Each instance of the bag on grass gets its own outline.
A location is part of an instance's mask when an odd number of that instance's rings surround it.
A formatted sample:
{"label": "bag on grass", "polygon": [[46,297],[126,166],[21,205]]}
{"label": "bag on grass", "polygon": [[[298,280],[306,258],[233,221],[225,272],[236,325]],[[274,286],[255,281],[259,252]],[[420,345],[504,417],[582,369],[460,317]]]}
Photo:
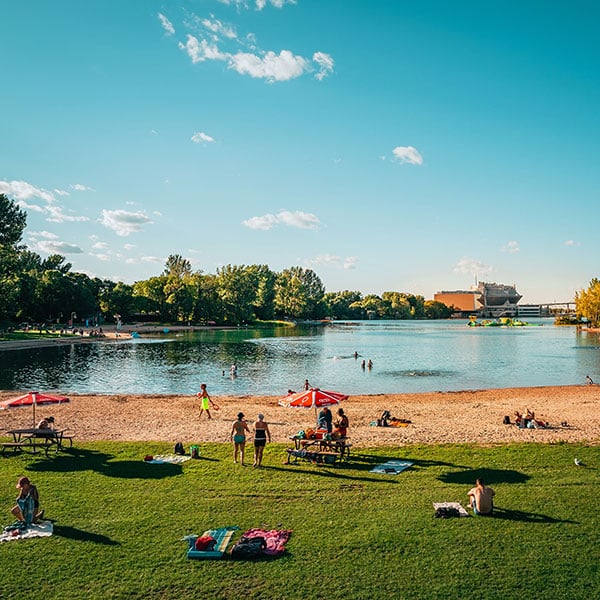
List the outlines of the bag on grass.
{"label": "bag on grass", "polygon": [[211,536],[201,536],[196,539],[194,545],[195,550],[200,551],[210,551],[214,550],[214,547],[216,543],[216,539]]}
{"label": "bag on grass", "polygon": [[174,449],[174,453],[180,455],[185,455],[185,450],[183,445],[181,442],[177,442],[179,443],[176,443]]}
{"label": "bag on grass", "polygon": [[263,554],[263,553],[266,548],[266,542],[265,538],[261,536],[250,538],[243,537],[231,548],[231,557],[238,559],[250,559],[255,558]]}
{"label": "bag on grass", "polygon": [[436,508],[434,515],[435,518],[443,518],[460,517],[460,512],[457,508],[453,507],[448,507],[444,506]]}
{"label": "bag on grass", "polygon": [[503,424],[511,424],[510,418],[507,414],[503,419]]}

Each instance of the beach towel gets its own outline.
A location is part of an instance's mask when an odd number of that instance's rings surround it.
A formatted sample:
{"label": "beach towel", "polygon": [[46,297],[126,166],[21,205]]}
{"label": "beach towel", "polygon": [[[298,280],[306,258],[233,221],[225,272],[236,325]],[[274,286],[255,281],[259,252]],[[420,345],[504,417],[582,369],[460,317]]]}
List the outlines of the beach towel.
{"label": "beach towel", "polygon": [[412,466],[413,462],[395,460],[391,460],[374,467],[370,470],[371,473],[390,474],[399,474],[404,470]]}
{"label": "beach towel", "polygon": [[[441,508],[443,512],[448,512],[443,509],[453,509],[459,513],[454,516],[464,517],[468,517],[469,514],[463,506],[458,502],[443,502],[441,503],[433,503],[434,511],[436,511]],[[450,513],[446,516],[453,516],[451,513],[454,511],[450,511]]]}
{"label": "beach towel", "polygon": [[38,537],[47,537],[53,535],[53,523],[50,521],[43,521],[38,524],[32,524],[23,529],[14,529],[7,531],[3,531],[0,535],[0,542],[10,541]]}
{"label": "beach towel", "polygon": [[144,460],[145,463],[150,464],[179,464],[191,459],[191,456],[167,455],[154,455],[151,460]]}
{"label": "beach towel", "polygon": [[195,550],[196,539],[201,536],[189,535],[184,538],[188,543],[187,557],[191,559],[218,559],[223,557],[230,541],[235,531],[240,528],[236,526],[229,526],[205,531],[201,537],[208,536],[214,538],[216,542],[212,550]]}
{"label": "beach towel", "polygon": [[264,538],[267,547],[262,551],[266,555],[274,556],[282,554],[285,550],[285,545],[289,538],[292,532],[291,530],[266,530],[258,528],[254,528],[245,532],[242,537],[245,538],[254,538],[259,537]]}

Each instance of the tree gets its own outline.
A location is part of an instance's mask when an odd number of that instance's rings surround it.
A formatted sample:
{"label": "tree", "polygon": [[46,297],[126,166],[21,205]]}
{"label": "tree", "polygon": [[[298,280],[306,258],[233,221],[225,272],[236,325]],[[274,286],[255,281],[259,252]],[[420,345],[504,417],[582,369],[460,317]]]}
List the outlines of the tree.
{"label": "tree", "polygon": [[217,270],[216,279],[218,293],[225,309],[225,317],[227,320],[237,324],[254,321],[253,302],[256,297],[257,282],[251,269],[243,265],[227,265]]}
{"label": "tree", "polygon": [[[357,291],[350,291],[346,290],[341,292],[334,292],[326,293],[323,299],[327,308],[327,315],[337,320],[348,319],[357,319],[361,318],[362,309],[359,306],[362,299],[361,293]],[[354,304],[354,308],[350,307]]]}
{"label": "tree", "polygon": [[21,241],[26,224],[26,213],[4,194],[0,194],[0,248],[11,248],[17,251],[18,245]]}
{"label": "tree", "polygon": [[179,279],[183,279],[192,274],[192,266],[190,261],[177,254],[174,255],[170,255],[167,259],[163,273],[162,275],[173,276]]}
{"label": "tree", "polygon": [[453,307],[450,307],[443,303],[438,301],[432,300],[426,300],[424,303],[424,307],[425,317],[428,319],[447,319],[451,316],[454,311]]}
{"label": "tree", "polygon": [[292,267],[281,272],[277,278],[274,302],[276,312],[284,316],[295,318],[321,318],[325,315],[326,307],[323,301],[324,293],[324,287],[319,277],[310,269],[304,269],[300,267]]}
{"label": "tree", "polygon": [[585,290],[581,290],[575,294],[576,313],[577,317],[586,319],[591,327],[596,328],[600,327],[600,280],[594,277],[590,282],[589,287]]}

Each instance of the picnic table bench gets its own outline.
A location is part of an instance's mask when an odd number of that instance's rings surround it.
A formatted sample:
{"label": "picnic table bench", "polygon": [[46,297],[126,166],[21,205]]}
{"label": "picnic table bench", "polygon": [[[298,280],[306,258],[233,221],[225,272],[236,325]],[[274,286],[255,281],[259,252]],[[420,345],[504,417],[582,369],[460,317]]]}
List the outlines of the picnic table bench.
{"label": "picnic table bench", "polygon": [[302,449],[298,450],[294,448],[287,448],[286,451],[288,455],[286,464],[292,464],[291,459],[293,458],[294,465],[299,459],[307,461],[314,464],[333,465],[337,462],[341,461],[340,453],[328,451],[322,451],[306,449]]}
{"label": "picnic table bench", "polygon": [[33,428],[7,430],[7,433],[12,435],[13,440],[8,442],[0,442],[3,455],[6,449],[12,449],[15,454],[18,451],[30,451],[34,454],[37,453],[38,448],[43,449],[47,457],[50,448],[55,447],[57,452],[63,449],[63,444],[65,440],[69,441],[71,448],[72,446],[73,437],[71,434],[65,435],[66,430],[40,429]]}

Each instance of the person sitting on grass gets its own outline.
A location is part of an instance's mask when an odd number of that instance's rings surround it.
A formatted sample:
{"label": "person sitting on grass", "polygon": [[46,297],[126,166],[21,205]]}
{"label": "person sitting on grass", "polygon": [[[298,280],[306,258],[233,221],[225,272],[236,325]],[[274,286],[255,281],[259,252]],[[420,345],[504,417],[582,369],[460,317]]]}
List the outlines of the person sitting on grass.
{"label": "person sitting on grass", "polygon": [[493,498],[496,492],[491,488],[486,486],[482,478],[478,478],[476,481],[476,485],[468,492],[468,496],[470,499],[470,503],[475,515],[491,515],[493,511]]}
{"label": "person sitting on grass", "polygon": [[33,523],[38,523],[43,519],[44,511],[39,511],[39,495],[36,486],[31,483],[28,477],[22,477],[18,479],[16,487],[20,492],[16,500],[16,504],[10,511],[16,519],[25,526],[29,526]]}

